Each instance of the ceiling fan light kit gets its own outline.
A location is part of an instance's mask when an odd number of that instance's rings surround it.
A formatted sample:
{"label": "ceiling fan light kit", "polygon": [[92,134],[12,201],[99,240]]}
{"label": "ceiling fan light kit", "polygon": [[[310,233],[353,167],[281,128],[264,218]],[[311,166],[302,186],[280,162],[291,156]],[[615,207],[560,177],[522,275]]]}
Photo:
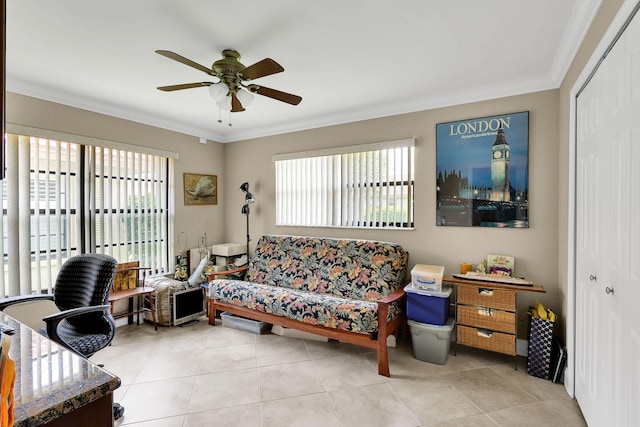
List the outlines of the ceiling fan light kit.
{"label": "ceiling fan light kit", "polygon": [[256,84],[248,84],[249,81],[284,71],[283,67],[269,57],[247,67],[240,62],[240,55],[236,50],[227,49],[222,52],[223,58],[214,62],[210,69],[204,66],[173,52],[165,50],[156,50],[156,53],[196,69],[218,79],[218,82],[201,82],[163,86],[156,88],[163,91],[173,91],[208,86],[210,94],[215,101],[220,110],[235,112],[245,111],[245,107],[249,106],[257,94],[293,105],[298,105],[303,99],[299,96],[269,88]]}
{"label": "ceiling fan light kit", "polygon": [[216,84],[211,84],[209,87],[209,91],[212,98],[217,102],[222,102],[222,101],[227,95],[229,91],[227,87],[223,84],[222,83],[218,83]]}
{"label": "ceiling fan light kit", "polygon": [[231,111],[232,109],[232,101],[230,97],[226,96],[221,100],[215,103],[221,110],[226,111]]}
{"label": "ceiling fan light kit", "polygon": [[238,99],[244,107],[248,107],[253,101],[255,97],[255,95],[254,95],[247,90],[239,89],[236,94]]}

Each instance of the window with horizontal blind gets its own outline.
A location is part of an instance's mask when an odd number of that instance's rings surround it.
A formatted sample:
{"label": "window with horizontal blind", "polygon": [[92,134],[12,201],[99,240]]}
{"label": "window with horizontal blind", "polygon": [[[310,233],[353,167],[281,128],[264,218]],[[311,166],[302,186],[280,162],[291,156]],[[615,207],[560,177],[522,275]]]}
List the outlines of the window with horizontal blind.
{"label": "window with horizontal blind", "polygon": [[[171,218],[169,214],[169,195],[172,160],[163,153],[136,152],[135,147],[104,141],[107,147],[64,141],[43,137],[7,134],[7,177],[2,182],[3,203],[0,246],[4,259],[4,270],[0,277],[0,296],[51,292],[59,269],[66,259],[80,253],[107,253],[122,262],[139,260],[141,265],[151,267],[154,272],[169,272],[169,230]],[[84,142],[100,143],[93,140]]]}
{"label": "window with horizontal blind", "polygon": [[367,228],[413,228],[414,148],[414,139],[401,140],[315,151],[274,155],[276,179],[276,225],[289,226],[344,227]]}

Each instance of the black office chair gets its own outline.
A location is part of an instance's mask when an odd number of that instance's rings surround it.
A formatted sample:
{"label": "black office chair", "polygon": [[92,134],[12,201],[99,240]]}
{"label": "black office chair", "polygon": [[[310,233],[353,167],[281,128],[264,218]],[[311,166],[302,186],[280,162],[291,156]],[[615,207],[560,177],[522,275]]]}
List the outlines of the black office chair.
{"label": "black office chair", "polygon": [[[116,270],[117,262],[113,257],[102,254],[82,254],[68,259],[61,268],[56,279],[53,295],[47,294],[27,295],[7,298],[0,300],[0,310],[21,321],[21,306],[25,306],[23,311],[29,312],[31,303],[41,300],[53,301],[55,305],[54,312],[45,316],[42,320],[46,323],[46,327],[37,328],[39,332],[65,347],[87,358],[110,344],[115,334],[115,322],[110,312],[109,294]],[[114,418],[120,418],[125,410],[118,404],[114,404]]]}

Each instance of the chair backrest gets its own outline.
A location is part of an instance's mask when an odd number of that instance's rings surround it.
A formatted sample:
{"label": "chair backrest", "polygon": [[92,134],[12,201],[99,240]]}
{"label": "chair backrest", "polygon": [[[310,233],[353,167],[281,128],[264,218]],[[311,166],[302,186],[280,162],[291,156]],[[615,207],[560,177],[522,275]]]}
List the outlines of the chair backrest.
{"label": "chair backrest", "polygon": [[83,254],[69,258],[63,265],[58,274],[54,290],[54,300],[60,311],[73,308],[108,304],[108,299],[110,290],[116,270],[117,262],[113,257],[103,254]]}

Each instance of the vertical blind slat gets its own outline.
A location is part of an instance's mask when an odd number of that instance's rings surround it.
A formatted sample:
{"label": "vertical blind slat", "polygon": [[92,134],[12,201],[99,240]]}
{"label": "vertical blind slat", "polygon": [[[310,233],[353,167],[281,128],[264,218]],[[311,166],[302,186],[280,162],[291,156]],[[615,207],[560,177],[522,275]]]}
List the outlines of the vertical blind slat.
{"label": "vertical blind slat", "polygon": [[[7,238],[8,270],[8,287],[7,294],[10,296],[15,296],[20,294],[20,247],[19,243],[20,239],[18,232],[20,225],[18,221],[19,217],[19,170],[16,166],[15,168],[7,168],[5,181],[7,184],[7,227],[6,234]],[[17,135],[9,134],[7,138],[6,152],[8,165],[19,165],[19,139]]]}
{"label": "vertical blind slat", "polygon": [[72,181],[72,177],[76,172],[71,168],[76,163],[71,161],[71,154],[74,144],[67,143],[65,144],[66,150],[66,170],[67,172],[65,178],[65,206],[67,210],[67,214],[65,220],[65,230],[67,230],[65,243],[66,253],[66,257],[70,257],[72,245],[76,244],[72,241],[73,219],[74,218],[73,209],[78,204],[72,204],[72,196],[73,190]]}
{"label": "vertical blind slat", "polygon": [[123,199],[123,184],[124,182],[122,174],[122,163],[123,153],[117,149],[115,156],[116,158],[116,171],[114,175],[116,182],[116,193],[114,197],[116,213],[117,216],[115,220],[116,224],[115,228],[116,232],[116,237],[118,241],[117,251],[115,253],[117,254],[116,259],[123,259],[124,249],[124,245],[121,243],[123,234],[124,224],[126,224],[125,217]]}
{"label": "vertical blind slat", "polygon": [[18,153],[19,157],[18,161],[19,177],[18,190],[19,188],[18,201],[19,205],[18,210],[18,218],[19,228],[17,234],[19,237],[19,247],[24,256],[20,256],[19,266],[20,290],[22,295],[30,288],[31,278],[31,256],[30,219],[31,215],[30,196],[30,138],[26,137],[19,137]]}
{"label": "vertical blind slat", "polygon": [[33,137],[30,141],[31,146],[30,149],[33,167],[33,178],[34,184],[33,189],[34,195],[33,212],[34,242],[35,264],[35,277],[32,277],[32,284],[38,293],[42,292],[41,274],[42,272],[40,261],[40,254],[41,248],[40,235],[41,225],[40,221],[41,217],[40,200],[41,196],[40,187],[41,178],[40,167],[39,143]]}
{"label": "vertical blind slat", "polygon": [[46,269],[48,273],[46,279],[46,285],[48,289],[52,289],[53,286],[52,261],[54,254],[51,250],[52,246],[51,239],[52,230],[51,229],[51,177],[51,143],[47,140],[38,140],[38,149],[43,148],[45,152],[44,158],[45,160],[45,177],[44,179],[46,192],[44,202],[45,215],[46,249]]}
{"label": "vertical blind slat", "polygon": [[[151,197],[156,195],[156,187],[155,172],[156,160],[149,155],[148,162],[148,187],[147,192],[148,220],[149,228],[148,239],[152,239],[152,236],[156,236],[157,230],[156,216],[152,214],[155,209],[151,201],[156,197]],[[157,252],[158,248],[155,241],[151,240],[149,242],[150,252],[149,263],[152,265],[156,265],[157,261]]]}
{"label": "vertical blind slat", "polygon": [[62,198],[60,198],[62,181],[61,175],[62,159],[61,141],[54,141],[55,149],[55,164],[53,173],[55,177],[55,187],[56,191],[54,192],[55,198],[55,242],[56,260],[58,266],[62,263],[62,235],[61,231],[62,225]]}
{"label": "vertical blind slat", "polygon": [[106,161],[106,165],[105,169],[107,173],[104,178],[106,189],[105,207],[106,211],[105,226],[106,230],[104,234],[105,236],[106,253],[112,256],[116,253],[114,252],[113,227],[113,221],[111,220],[113,213],[113,150],[109,149],[105,149],[106,153],[105,159]]}

